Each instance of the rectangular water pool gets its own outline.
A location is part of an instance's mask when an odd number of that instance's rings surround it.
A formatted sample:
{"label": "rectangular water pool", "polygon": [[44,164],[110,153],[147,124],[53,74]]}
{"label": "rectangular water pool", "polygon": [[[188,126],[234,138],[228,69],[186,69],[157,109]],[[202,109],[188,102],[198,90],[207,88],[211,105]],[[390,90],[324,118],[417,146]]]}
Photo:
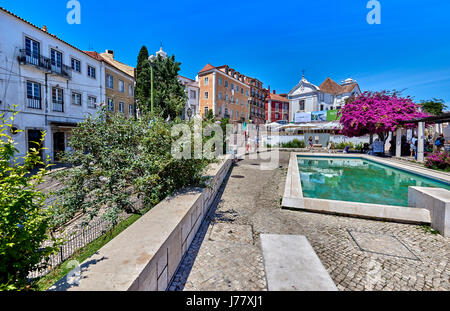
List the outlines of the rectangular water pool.
{"label": "rectangular water pool", "polygon": [[303,196],[307,198],[325,199],[386,205],[401,206],[407,206],[408,202],[408,186],[431,187],[438,187],[450,190],[450,185],[445,183],[390,167],[369,160],[354,158],[318,157],[302,156],[298,156],[298,163],[301,182],[303,190]]}

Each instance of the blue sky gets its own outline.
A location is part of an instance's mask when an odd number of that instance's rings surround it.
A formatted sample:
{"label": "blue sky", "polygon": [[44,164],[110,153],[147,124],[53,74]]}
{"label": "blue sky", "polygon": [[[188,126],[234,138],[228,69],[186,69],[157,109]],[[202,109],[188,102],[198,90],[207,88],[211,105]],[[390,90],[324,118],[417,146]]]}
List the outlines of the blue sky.
{"label": "blue sky", "polygon": [[84,50],[93,49],[100,52],[109,49],[115,50],[117,59],[135,67],[138,52],[144,43],[151,52],[158,51],[161,40],[167,53],[174,54],[182,64],[181,74],[192,78],[208,63],[217,66],[226,64],[247,75],[260,79],[263,83],[280,93],[289,92],[300,80],[304,68],[307,80],[319,86],[328,76],[338,82],[348,77],[356,78],[362,90],[405,89],[404,94],[413,96],[417,101],[434,97],[441,98],[450,104],[450,9],[450,0],[381,0],[381,25],[369,25],[365,19],[370,10],[366,8],[367,0],[323,0],[267,1],[263,0],[193,1],[141,1],[135,0],[121,1],[81,0],[81,25],[69,25],[66,21],[66,0],[48,0],[32,1],[0,0],[1,6],[39,26],[46,25],[50,33],[54,34]]}

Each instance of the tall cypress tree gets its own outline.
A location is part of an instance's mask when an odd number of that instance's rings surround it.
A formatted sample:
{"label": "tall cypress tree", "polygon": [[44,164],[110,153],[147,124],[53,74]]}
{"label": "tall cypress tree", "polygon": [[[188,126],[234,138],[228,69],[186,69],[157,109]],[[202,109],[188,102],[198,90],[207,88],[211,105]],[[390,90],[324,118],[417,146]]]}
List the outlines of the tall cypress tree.
{"label": "tall cypress tree", "polygon": [[148,51],[145,45],[144,45],[139,52],[136,70],[136,77],[135,98],[138,102],[138,105],[141,111],[144,112],[148,103],[150,100],[151,82],[150,67],[149,60],[148,62],[149,55]]}

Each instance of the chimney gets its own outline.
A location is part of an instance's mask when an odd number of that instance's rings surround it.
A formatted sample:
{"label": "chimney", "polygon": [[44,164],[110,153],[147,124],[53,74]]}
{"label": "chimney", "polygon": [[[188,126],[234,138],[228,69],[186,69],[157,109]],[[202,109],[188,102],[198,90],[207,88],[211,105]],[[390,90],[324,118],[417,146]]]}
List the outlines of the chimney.
{"label": "chimney", "polygon": [[42,28],[43,31],[48,32],[47,26],[45,24]]}
{"label": "chimney", "polygon": [[108,53],[114,60],[114,51],[112,50],[106,50],[107,55]]}
{"label": "chimney", "polygon": [[276,95],[276,90],[273,90],[273,94]]}

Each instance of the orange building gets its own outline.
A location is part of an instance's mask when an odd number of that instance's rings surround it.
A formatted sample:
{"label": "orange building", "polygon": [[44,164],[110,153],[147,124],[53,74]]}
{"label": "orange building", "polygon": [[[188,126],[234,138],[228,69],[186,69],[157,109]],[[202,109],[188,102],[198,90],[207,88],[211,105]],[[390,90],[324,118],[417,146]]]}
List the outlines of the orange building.
{"label": "orange building", "polygon": [[250,87],[246,82],[246,76],[233,69],[226,65],[217,67],[208,64],[199,72],[198,77],[200,89],[200,98],[199,103],[201,116],[205,116],[211,109],[217,119],[230,118],[230,122],[238,123],[249,122],[250,92]]}

